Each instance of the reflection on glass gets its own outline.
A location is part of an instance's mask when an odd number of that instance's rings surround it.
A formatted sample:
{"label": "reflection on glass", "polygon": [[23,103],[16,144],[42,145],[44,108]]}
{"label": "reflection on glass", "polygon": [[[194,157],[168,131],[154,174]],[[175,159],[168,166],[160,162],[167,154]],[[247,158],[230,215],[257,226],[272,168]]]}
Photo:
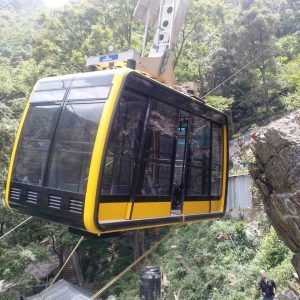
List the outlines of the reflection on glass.
{"label": "reflection on glass", "polygon": [[182,201],[183,184],[184,174],[184,168],[187,149],[187,135],[189,128],[188,123],[189,125],[189,113],[182,111],[180,111],[179,123],[178,124],[176,143],[175,150],[174,172],[173,179],[173,190],[172,195],[173,193],[172,204],[172,209],[180,209]]}
{"label": "reflection on glass", "polygon": [[32,96],[30,100],[30,102],[38,102],[57,101],[62,101],[66,92],[65,88],[60,90],[42,91],[35,91]]}
{"label": "reflection on glass", "polygon": [[102,180],[102,187],[101,194],[110,195],[129,195],[131,191],[134,169],[139,151],[141,138],[143,130],[147,104],[147,99],[142,96],[136,94],[128,91],[124,91],[114,119],[110,135]]}
{"label": "reflection on glass", "polygon": [[222,127],[216,124],[213,124],[213,129],[212,150],[212,160],[211,173],[212,171],[211,178],[211,194],[218,197],[221,195],[222,181],[221,182],[222,177],[222,173],[223,153],[223,145],[222,141],[223,137],[222,132]]}
{"label": "reflection on glass", "polygon": [[189,143],[189,153],[187,163],[187,184],[186,194],[191,196],[198,195],[209,195],[209,176],[210,170],[209,166],[210,152],[210,143],[211,139],[210,132],[210,122],[200,117],[194,115],[190,115],[189,122],[190,122]]}
{"label": "reflection on glass", "polygon": [[50,143],[50,133],[55,125],[58,114],[59,106],[53,106],[32,106],[29,110],[24,125],[16,156],[13,174],[13,180],[19,182],[29,184],[37,185],[41,186],[43,179],[45,170],[45,166]]}
{"label": "reflection on glass", "polygon": [[103,86],[107,86],[111,85],[115,72],[114,70],[108,70],[104,71],[99,71],[86,73],[79,76],[75,76],[75,77],[72,83],[72,87],[85,87],[98,86],[102,85]]}
{"label": "reflection on glass", "polygon": [[51,78],[48,79],[50,80],[43,80],[38,82],[36,88],[37,91],[46,90],[52,90],[57,89],[55,90],[62,89],[66,89],[70,87],[72,80],[69,78],[57,80],[51,80]]}
{"label": "reflection on glass", "polygon": [[144,195],[166,195],[170,194],[171,174],[171,170],[174,140],[178,126],[178,114],[176,108],[154,100],[153,106],[150,114],[147,133],[143,164],[144,172],[141,173],[145,175],[144,176],[141,190],[139,192]]}
{"label": "reflection on glass", "polygon": [[95,99],[105,99],[107,98],[111,87],[109,86],[97,86],[99,87],[94,87],[76,88],[72,88],[68,96],[68,100]]}
{"label": "reflection on glass", "polygon": [[87,181],[92,151],[97,130],[104,104],[102,103],[86,103],[84,104],[67,104],[64,110],[57,129],[56,136],[52,150],[52,155],[49,167],[49,172],[47,178],[47,186],[53,188],[81,193],[85,192]]}

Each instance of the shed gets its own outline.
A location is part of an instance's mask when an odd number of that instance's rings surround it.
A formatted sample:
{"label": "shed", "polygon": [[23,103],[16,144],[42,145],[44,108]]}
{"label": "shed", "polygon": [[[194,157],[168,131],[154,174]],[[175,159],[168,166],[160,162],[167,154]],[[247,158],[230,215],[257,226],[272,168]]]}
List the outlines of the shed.
{"label": "shed", "polygon": [[68,282],[63,279],[61,279],[56,283],[51,286],[47,291],[47,292],[44,298],[43,295],[45,291],[45,290],[42,292],[36,295],[29,297],[25,299],[32,300],[38,300],[42,299],[47,300],[89,300],[92,296],[92,294],[86,291],[81,288],[74,285]]}
{"label": "shed", "polygon": [[227,210],[238,209],[247,209],[252,208],[252,192],[251,194],[252,181],[251,177],[248,175],[240,175],[236,176],[230,176],[228,180],[228,185],[227,206]]}
{"label": "shed", "polygon": [[59,266],[59,262],[58,258],[54,257],[49,261],[47,261],[35,262],[30,264],[26,267],[25,272],[31,274],[40,280],[45,279],[47,279],[49,275],[50,275],[55,271],[57,270]]}

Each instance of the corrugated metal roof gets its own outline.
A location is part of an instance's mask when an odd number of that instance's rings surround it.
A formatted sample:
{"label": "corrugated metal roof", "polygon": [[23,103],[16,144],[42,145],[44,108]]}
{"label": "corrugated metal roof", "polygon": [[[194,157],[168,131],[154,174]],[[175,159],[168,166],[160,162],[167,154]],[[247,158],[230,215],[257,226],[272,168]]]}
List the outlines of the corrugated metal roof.
{"label": "corrugated metal roof", "polygon": [[251,177],[248,175],[241,175],[239,176],[235,176],[229,177],[228,184],[228,188],[227,205],[226,209],[228,210],[233,209],[247,209],[252,207],[252,198],[251,189],[250,191],[252,184]]}
{"label": "corrugated metal roof", "polygon": [[38,262],[32,263],[27,266],[25,270],[25,273],[28,273],[33,275],[37,278],[40,279],[45,278],[52,272],[59,267],[59,261],[57,257],[54,257],[50,260],[52,261],[42,262]]}
{"label": "corrugated metal roof", "polygon": [[[81,288],[74,285],[68,282],[63,279],[61,279],[56,283],[54,284],[48,289],[46,294],[43,300],[89,300],[92,296],[92,294],[86,291]],[[29,297],[25,299],[32,300],[38,300],[42,298],[43,294],[46,291],[44,291],[39,294]]]}

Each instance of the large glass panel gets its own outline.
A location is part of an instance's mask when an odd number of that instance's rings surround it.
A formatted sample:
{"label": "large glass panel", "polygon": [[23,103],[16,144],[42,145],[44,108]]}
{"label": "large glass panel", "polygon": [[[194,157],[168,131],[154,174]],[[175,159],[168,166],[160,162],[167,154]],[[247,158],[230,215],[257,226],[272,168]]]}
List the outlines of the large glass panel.
{"label": "large glass panel", "polygon": [[71,89],[69,94],[68,96],[68,100],[96,99],[106,99],[108,96],[109,92],[111,88],[110,86],[98,86],[94,87],[74,88]]}
{"label": "large glass panel", "polygon": [[90,72],[86,73],[75,76],[74,80],[72,82],[72,88],[79,87],[103,86],[109,86],[112,84],[113,78],[115,74],[115,70],[104,70],[106,71],[102,71]]}
{"label": "large glass panel", "polygon": [[190,122],[189,131],[189,147],[187,163],[187,181],[186,194],[190,196],[195,196],[199,195],[208,196],[209,194],[209,184],[210,162],[210,145],[211,141],[210,130],[210,122],[198,116],[190,115],[189,122]]}
{"label": "large glass panel", "polygon": [[73,79],[72,76],[68,75],[70,76],[56,77],[52,77],[46,78],[37,82],[36,89],[36,91],[50,90],[67,89],[69,88],[71,84]]}
{"label": "large glass panel", "polygon": [[47,156],[49,148],[51,136],[51,131],[55,125],[58,115],[59,107],[57,104],[52,106],[32,106],[29,108],[20,139],[15,162],[14,164],[13,181],[41,186],[44,175]]}
{"label": "large glass panel", "polygon": [[49,166],[49,170],[47,178],[47,187],[75,192],[85,193],[91,157],[94,145],[95,137],[104,105],[104,103],[87,103],[81,104],[67,104],[63,112],[58,126],[54,143],[52,150],[51,159]]}
{"label": "large glass panel", "polygon": [[143,130],[147,106],[147,98],[144,97],[129,91],[124,91],[115,116],[110,134],[103,174],[101,194],[108,195],[130,195],[133,180],[134,170],[140,147],[141,138]]}
{"label": "large glass panel", "polygon": [[223,153],[223,144],[222,140],[223,140],[222,126],[215,124],[213,124],[213,128],[212,149],[212,166],[211,173],[212,171],[211,178],[211,192],[212,196],[220,197],[221,193],[222,183],[222,175]]}
{"label": "large glass panel", "polygon": [[139,192],[144,195],[169,195],[171,192],[171,169],[174,147],[174,143],[178,126],[178,114],[176,108],[155,100],[152,107],[148,123],[143,165],[144,171],[144,176],[141,189]]}
{"label": "large glass panel", "polygon": [[60,90],[42,91],[35,91],[32,96],[30,100],[30,102],[39,102],[62,101],[66,92],[66,90],[64,89],[60,89]]}
{"label": "large glass panel", "polygon": [[180,111],[179,118],[176,141],[175,152],[174,168],[173,183],[173,190],[172,209],[180,209],[182,200],[182,193],[184,174],[184,170],[186,154],[187,150],[188,150],[187,145],[187,136],[189,125],[189,113],[182,111]]}

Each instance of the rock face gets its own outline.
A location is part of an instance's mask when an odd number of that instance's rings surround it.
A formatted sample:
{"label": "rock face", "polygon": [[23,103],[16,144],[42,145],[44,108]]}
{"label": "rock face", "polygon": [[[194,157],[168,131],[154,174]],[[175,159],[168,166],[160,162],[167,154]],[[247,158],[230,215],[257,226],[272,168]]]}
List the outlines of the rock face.
{"label": "rock face", "polygon": [[292,262],[300,278],[300,111],[287,117],[274,122],[253,134],[253,150],[256,161],[250,168],[250,172],[255,182],[263,197],[264,207],[265,211],[269,218],[278,235],[295,254],[293,258]]}

